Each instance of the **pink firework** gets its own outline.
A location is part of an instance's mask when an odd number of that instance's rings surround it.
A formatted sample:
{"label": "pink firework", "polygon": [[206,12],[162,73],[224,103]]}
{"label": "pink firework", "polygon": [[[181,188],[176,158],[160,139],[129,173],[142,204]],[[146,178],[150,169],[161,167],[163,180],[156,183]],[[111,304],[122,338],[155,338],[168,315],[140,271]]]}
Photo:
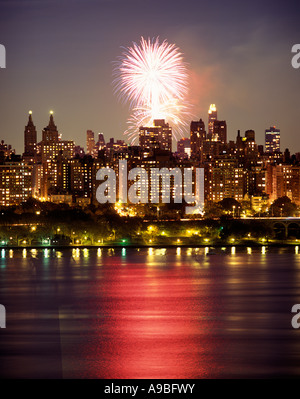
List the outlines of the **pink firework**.
{"label": "pink firework", "polygon": [[154,119],[164,119],[172,126],[175,139],[182,136],[182,131],[186,126],[186,118],[189,114],[189,108],[190,106],[186,100],[188,83],[188,77],[187,68],[179,49],[173,44],[169,44],[164,40],[160,45],[158,37],[154,40],[145,40],[142,36],[140,44],[133,43],[133,46],[125,49],[119,60],[115,63],[114,72],[115,80],[114,78],[115,93],[117,93],[122,101],[130,103],[131,115],[128,121],[129,127],[127,133],[132,142],[138,137],[138,130],[140,126],[151,126]]}

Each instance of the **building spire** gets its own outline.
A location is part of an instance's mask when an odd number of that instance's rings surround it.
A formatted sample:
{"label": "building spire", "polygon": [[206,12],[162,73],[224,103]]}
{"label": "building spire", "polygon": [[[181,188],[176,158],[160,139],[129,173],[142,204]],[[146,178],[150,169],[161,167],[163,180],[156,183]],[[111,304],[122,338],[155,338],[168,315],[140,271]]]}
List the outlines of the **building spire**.
{"label": "building spire", "polygon": [[25,127],[24,134],[24,154],[31,156],[34,156],[36,151],[37,135],[36,128],[33,122],[32,117],[32,111],[29,111],[28,123]]}
{"label": "building spire", "polygon": [[48,126],[43,129],[42,136],[42,141],[58,141],[59,139],[57,127],[54,122],[53,113],[53,111],[50,111],[50,118]]}
{"label": "building spire", "polygon": [[50,119],[49,123],[48,128],[52,130],[57,130],[57,128],[54,122],[53,113],[52,109],[50,112]]}
{"label": "building spire", "polygon": [[33,126],[32,113],[32,111],[29,111],[29,115],[27,127],[32,126]]}
{"label": "building spire", "polygon": [[28,123],[27,124],[25,128],[26,130],[26,128],[29,129],[34,128],[35,130],[35,128],[32,118],[32,111],[29,111]]}

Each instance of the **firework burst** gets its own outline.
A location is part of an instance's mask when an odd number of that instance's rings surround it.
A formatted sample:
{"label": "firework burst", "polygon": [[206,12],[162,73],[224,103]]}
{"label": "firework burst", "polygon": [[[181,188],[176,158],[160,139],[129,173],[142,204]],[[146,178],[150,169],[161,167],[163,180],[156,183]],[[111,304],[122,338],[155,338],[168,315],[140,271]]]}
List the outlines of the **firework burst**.
{"label": "firework burst", "polygon": [[115,92],[123,102],[129,102],[131,111],[131,115],[128,121],[128,130],[124,133],[128,134],[129,139],[133,142],[137,139],[140,126],[152,126],[153,119],[164,119],[172,126],[174,138],[178,138],[182,136],[182,132],[186,125],[187,118],[190,114],[189,110],[190,106],[186,101],[188,81],[187,67],[179,50],[174,44],[168,44],[166,40],[160,44],[158,38],[151,40],[146,40],[142,37],[139,44],[133,43],[133,47],[125,48],[122,55],[114,66],[114,84]]}

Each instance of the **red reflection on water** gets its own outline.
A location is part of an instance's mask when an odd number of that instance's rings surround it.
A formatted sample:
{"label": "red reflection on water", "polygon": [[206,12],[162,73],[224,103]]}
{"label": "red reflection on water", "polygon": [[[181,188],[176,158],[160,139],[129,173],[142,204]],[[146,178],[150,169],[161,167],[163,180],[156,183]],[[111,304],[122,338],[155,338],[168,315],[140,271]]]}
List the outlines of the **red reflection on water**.
{"label": "red reflection on water", "polygon": [[170,265],[161,260],[157,264],[150,256],[148,264],[129,264],[117,258],[113,259],[113,264],[104,267],[102,278],[90,283],[88,288],[90,299],[81,309],[84,314],[87,310],[93,317],[85,319],[84,330],[84,339],[69,346],[69,358],[65,365],[65,376],[91,378],[207,378],[221,374],[222,366],[215,355],[222,351],[222,343],[217,333],[218,323],[213,295],[209,295],[210,285],[199,277],[196,268]]}

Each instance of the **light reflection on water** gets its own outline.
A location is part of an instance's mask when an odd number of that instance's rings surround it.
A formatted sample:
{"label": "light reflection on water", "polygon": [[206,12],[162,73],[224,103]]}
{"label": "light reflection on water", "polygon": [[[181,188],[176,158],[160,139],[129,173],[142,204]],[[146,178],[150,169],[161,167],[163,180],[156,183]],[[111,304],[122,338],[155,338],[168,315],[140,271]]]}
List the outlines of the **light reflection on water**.
{"label": "light reflection on water", "polygon": [[244,247],[233,246],[226,248],[165,248],[77,248],[66,250],[39,249],[35,251],[4,249],[0,271],[1,302],[9,309],[6,331],[0,331],[4,338],[0,353],[1,367],[0,376],[20,377],[111,378],[180,378],[257,377],[288,375],[300,375],[300,340],[299,331],[291,329],[291,306],[300,302],[300,258],[298,248],[278,249],[267,247]]}

